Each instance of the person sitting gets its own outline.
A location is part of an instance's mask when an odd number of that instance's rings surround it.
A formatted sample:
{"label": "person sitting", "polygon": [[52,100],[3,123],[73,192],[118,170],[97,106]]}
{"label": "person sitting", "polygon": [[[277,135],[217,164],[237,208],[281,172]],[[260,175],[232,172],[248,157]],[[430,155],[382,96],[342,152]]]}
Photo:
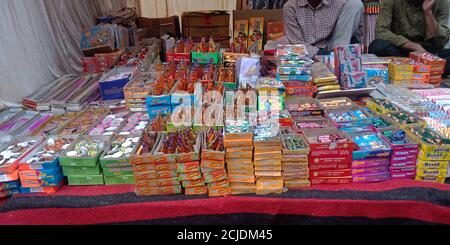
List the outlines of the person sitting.
{"label": "person sitting", "polygon": [[329,54],[335,47],[360,42],[362,34],[362,16],[364,12],[364,7],[361,0],[289,0],[283,7],[285,29],[287,41],[291,44],[304,44],[307,48],[310,56]]}
{"label": "person sitting", "polygon": [[429,52],[447,60],[447,64],[445,68],[445,76],[450,75],[450,49],[444,49],[445,45],[449,42],[450,31],[448,26],[449,10],[449,5],[448,0],[382,0],[381,11],[377,19],[376,32],[376,39],[369,45],[369,52],[379,56],[399,56],[408,57],[410,52],[418,51],[423,52]]}

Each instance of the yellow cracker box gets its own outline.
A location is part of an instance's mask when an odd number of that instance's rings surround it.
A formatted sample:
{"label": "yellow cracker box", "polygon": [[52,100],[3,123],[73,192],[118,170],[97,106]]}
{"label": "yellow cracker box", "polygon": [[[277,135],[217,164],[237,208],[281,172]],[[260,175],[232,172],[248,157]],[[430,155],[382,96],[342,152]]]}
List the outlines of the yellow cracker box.
{"label": "yellow cracker box", "polygon": [[228,169],[228,174],[231,175],[254,175],[254,171],[253,169],[247,170],[238,170]]}
{"label": "yellow cracker box", "polygon": [[218,187],[216,188],[208,188],[208,196],[213,197],[217,197],[226,196],[231,194],[231,188],[229,187]]}
{"label": "yellow cracker box", "polygon": [[418,159],[417,164],[417,168],[428,169],[441,169],[445,170],[448,169],[449,165],[449,161],[431,161]]}
{"label": "yellow cracker box", "polygon": [[147,171],[149,172],[144,172],[136,173],[134,174],[135,178],[135,180],[148,180],[157,179],[158,177],[158,173],[155,171]]}
{"label": "yellow cracker box", "polygon": [[201,186],[185,188],[185,195],[204,195],[208,194],[208,189],[206,185],[202,186]]}
{"label": "yellow cracker box", "polygon": [[255,169],[255,174],[256,176],[269,177],[281,177],[282,175],[281,171],[256,171]]}
{"label": "yellow cracker box", "polygon": [[255,175],[229,175],[228,178],[231,183],[255,183],[256,180]]}
{"label": "yellow cracker box", "polygon": [[445,182],[445,177],[430,177],[426,176],[428,177],[422,176],[416,176],[416,181],[431,182],[439,183],[444,184]]}
{"label": "yellow cracker box", "polygon": [[228,179],[223,179],[225,180],[221,180],[214,182],[208,184],[208,188],[228,187],[230,187],[230,183]]}
{"label": "yellow cracker box", "polygon": [[248,164],[248,163],[243,164],[239,163],[228,163],[227,165],[227,169],[230,170],[254,170],[254,166],[253,163]]}
{"label": "yellow cracker box", "polygon": [[429,169],[417,168],[417,175],[421,176],[434,177],[443,177],[445,178],[447,174],[448,169]]}
{"label": "yellow cracker box", "polygon": [[182,181],[182,186],[185,188],[196,187],[201,186],[205,186],[206,184],[203,178],[195,180],[190,180]]}
{"label": "yellow cracker box", "polygon": [[200,163],[198,162],[191,162],[187,163],[181,163],[177,164],[177,172],[180,173],[185,173],[196,172],[200,171]]}
{"label": "yellow cracker box", "polygon": [[201,172],[199,171],[195,172],[187,173],[183,173],[179,174],[179,180],[183,181],[190,180],[197,180],[202,178]]}
{"label": "yellow cracker box", "polygon": [[206,159],[202,159],[200,164],[201,168],[207,168],[216,169],[220,169],[225,167],[225,162],[223,161],[219,161]]}

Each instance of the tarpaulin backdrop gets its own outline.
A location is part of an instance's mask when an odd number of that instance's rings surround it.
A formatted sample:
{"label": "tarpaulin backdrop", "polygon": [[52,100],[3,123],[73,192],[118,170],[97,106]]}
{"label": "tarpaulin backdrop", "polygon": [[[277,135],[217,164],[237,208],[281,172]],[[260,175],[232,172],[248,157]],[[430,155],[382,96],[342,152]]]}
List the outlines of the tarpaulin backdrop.
{"label": "tarpaulin backdrop", "polygon": [[53,80],[65,74],[79,74],[83,70],[81,61],[82,53],[79,46],[81,30],[95,24],[95,18],[119,9],[125,6],[125,0],[0,0],[0,108],[6,105],[12,105],[20,103],[21,99]]}
{"label": "tarpaulin backdrop", "polygon": [[154,18],[166,17],[168,16],[177,15],[181,16],[183,11],[189,11],[212,10],[226,10],[230,11],[236,9],[237,0],[140,0],[141,11],[143,17]]}

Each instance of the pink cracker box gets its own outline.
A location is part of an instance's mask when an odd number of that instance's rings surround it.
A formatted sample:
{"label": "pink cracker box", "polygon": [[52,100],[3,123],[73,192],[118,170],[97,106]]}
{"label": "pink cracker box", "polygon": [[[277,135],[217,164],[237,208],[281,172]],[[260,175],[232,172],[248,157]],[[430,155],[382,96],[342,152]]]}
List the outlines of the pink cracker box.
{"label": "pink cracker box", "polygon": [[416,160],[411,160],[409,161],[392,162],[391,164],[391,167],[396,168],[402,168],[415,167],[416,165]]}
{"label": "pink cracker box", "polygon": [[417,160],[417,155],[409,155],[407,156],[395,157],[391,157],[391,163],[392,165],[406,162],[414,162],[412,161],[416,162]]}

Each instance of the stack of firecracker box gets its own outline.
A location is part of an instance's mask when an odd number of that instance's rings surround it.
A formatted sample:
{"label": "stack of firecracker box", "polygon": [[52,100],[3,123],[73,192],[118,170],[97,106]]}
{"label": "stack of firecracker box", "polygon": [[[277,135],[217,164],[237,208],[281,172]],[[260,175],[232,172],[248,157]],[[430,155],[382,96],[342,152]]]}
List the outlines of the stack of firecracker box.
{"label": "stack of firecracker box", "polygon": [[311,69],[314,63],[308,56],[307,48],[303,45],[280,45],[277,49],[276,56],[278,60],[277,69],[277,80],[283,82],[286,88],[286,96],[296,96],[313,97],[317,91],[317,87],[315,85],[311,76]]}
{"label": "stack of firecracker box", "polygon": [[271,194],[282,194],[284,185],[282,173],[282,157],[281,134],[278,125],[274,125],[270,123],[261,124],[256,127],[254,131],[254,159],[256,182],[256,194],[260,195]]}
{"label": "stack of firecracker box", "polygon": [[283,145],[282,154],[282,162],[283,178],[285,187],[290,188],[308,188],[311,184],[309,180],[309,147],[304,136],[302,134],[298,134],[288,128],[287,131],[283,130],[282,133],[282,147]]}
{"label": "stack of firecracker box", "polygon": [[428,128],[418,126],[406,128],[407,133],[419,143],[419,151],[417,165],[417,171],[416,180],[421,181],[429,182],[444,183],[446,178],[450,159],[450,141],[440,136],[440,135]]}
{"label": "stack of firecracker box", "polygon": [[231,194],[256,194],[256,186],[255,169],[253,159],[253,132],[249,122],[247,121],[227,121],[225,127],[224,143],[225,151],[225,159],[228,176],[231,187]]}
{"label": "stack of firecracker box", "polygon": [[224,141],[223,128],[215,129],[216,128],[211,128],[204,131],[204,138],[201,156],[201,170],[204,179],[207,185],[208,191],[208,195],[214,197],[219,196],[223,196],[231,194],[231,188],[227,173],[225,167],[225,154]]}
{"label": "stack of firecracker box", "polygon": [[160,143],[166,139],[166,134],[153,132],[146,130],[143,134],[139,147],[135,154],[130,157],[130,162],[133,166],[133,169],[135,181],[135,191],[138,196],[172,195],[182,193],[182,187],[178,178],[177,169],[176,158],[175,154],[160,154]]}
{"label": "stack of firecracker box", "polygon": [[431,81],[431,66],[423,63],[419,60],[418,56],[412,56],[418,59],[404,58],[395,57],[389,59],[389,80],[391,84],[408,87],[413,86],[419,84],[428,84],[432,82],[436,83],[438,81]]}
{"label": "stack of firecracker box", "polygon": [[410,58],[424,65],[422,66],[425,71],[429,66],[429,73],[430,75],[429,80],[429,84],[431,84],[437,87],[439,87],[442,81],[442,77],[445,72],[446,60],[438,57],[437,56],[430,53],[422,52],[414,52],[410,53]]}
{"label": "stack of firecracker box", "polygon": [[26,156],[19,164],[19,173],[21,184],[21,193],[42,193],[49,194],[54,193],[61,187],[64,182],[64,177],[59,162],[59,155],[76,140],[77,136],[69,136],[65,137],[49,136]]}

